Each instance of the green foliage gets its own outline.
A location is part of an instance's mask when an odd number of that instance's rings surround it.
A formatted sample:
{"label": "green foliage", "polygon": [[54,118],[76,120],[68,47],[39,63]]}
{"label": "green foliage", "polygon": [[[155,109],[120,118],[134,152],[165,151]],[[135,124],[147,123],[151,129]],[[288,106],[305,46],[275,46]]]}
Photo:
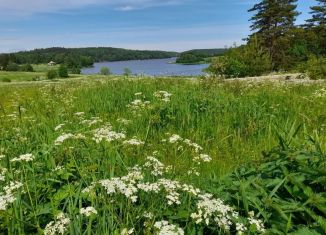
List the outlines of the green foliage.
{"label": "green foliage", "polygon": [[73,74],[80,74],[81,73],[81,69],[77,67],[74,67],[70,69],[70,72]]}
{"label": "green foliage", "polygon": [[[326,156],[321,150],[316,142],[315,150],[297,149],[289,146],[285,139],[280,138],[280,146],[267,153],[264,154],[263,162],[257,165],[251,164],[240,168],[220,182],[218,191],[229,194],[227,197],[229,201],[237,204],[239,209],[246,213],[250,211],[255,211],[263,216],[271,234],[325,234],[326,232],[326,221],[325,217],[326,207]],[[303,228],[307,231],[303,233]]]}
{"label": "green foliage", "polygon": [[326,58],[319,58],[315,56],[311,56],[307,62],[306,66],[306,70],[309,77],[314,80],[322,79],[326,79]]}
{"label": "green foliage", "polygon": [[18,64],[14,63],[9,63],[6,68],[7,71],[19,71],[20,68]]}
{"label": "green foliage", "polygon": [[103,75],[110,75],[111,73],[109,68],[107,67],[102,67],[100,71],[100,74]]}
{"label": "green foliage", "polygon": [[200,50],[193,50],[184,52],[179,55],[176,61],[176,63],[187,64],[193,64],[204,63],[209,58],[211,58],[215,56],[219,56],[223,55],[226,51],[226,49],[204,49]]}
{"label": "green foliage", "polygon": [[257,39],[249,42],[246,46],[243,46],[236,48],[229,49],[227,53],[223,56],[215,58],[208,69],[208,71],[216,75],[220,76],[224,76],[228,78],[234,77],[259,76],[272,70],[271,60],[267,51],[260,47]]}
{"label": "green foliage", "polygon": [[31,64],[24,64],[20,66],[20,71],[29,72],[34,72],[34,70]]}
{"label": "green foliage", "polygon": [[3,82],[11,82],[11,79],[7,77],[5,77],[0,80]]}
{"label": "green foliage", "polygon": [[62,78],[67,78],[69,77],[68,72],[68,71],[67,67],[63,64],[61,64],[58,69],[58,76]]}
{"label": "green foliage", "polygon": [[53,69],[52,69],[48,71],[46,75],[47,77],[47,79],[52,80],[56,78],[57,76],[58,78],[58,75],[57,70]]}

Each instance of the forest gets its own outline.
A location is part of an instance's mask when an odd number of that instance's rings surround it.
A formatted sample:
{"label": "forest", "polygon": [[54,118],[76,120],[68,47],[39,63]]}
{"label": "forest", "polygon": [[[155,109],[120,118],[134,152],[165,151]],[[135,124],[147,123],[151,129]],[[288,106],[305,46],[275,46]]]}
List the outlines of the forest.
{"label": "forest", "polygon": [[30,51],[24,51],[8,54],[0,54],[0,67],[4,70],[14,71],[19,69],[19,65],[34,64],[43,64],[52,61],[58,64],[65,64],[70,70],[74,70],[76,71],[83,67],[87,67],[92,66],[94,62],[109,61],[136,60],[169,58],[177,56],[176,52],[155,51],[143,50],[132,50],[108,47],[71,48],[52,47],[54,48],[41,49],[37,49]]}

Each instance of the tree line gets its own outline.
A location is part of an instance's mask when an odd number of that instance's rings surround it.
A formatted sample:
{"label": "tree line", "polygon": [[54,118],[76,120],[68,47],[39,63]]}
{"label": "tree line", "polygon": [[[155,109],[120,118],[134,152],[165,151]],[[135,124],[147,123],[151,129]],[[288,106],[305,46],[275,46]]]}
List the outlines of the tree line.
{"label": "tree line", "polygon": [[63,64],[69,68],[73,73],[77,73],[81,69],[79,68],[92,66],[94,62],[109,61],[136,60],[169,58],[178,55],[174,52],[157,51],[139,50],[130,50],[117,48],[105,47],[79,48],[69,48],[53,47],[55,48],[37,49],[30,51],[25,51],[7,54],[0,54],[0,69],[5,70],[13,68],[18,68],[17,66],[25,64],[41,64],[53,61],[58,64]]}
{"label": "tree line", "polygon": [[249,10],[253,15],[250,20],[252,22],[251,29],[252,33],[246,40],[246,44],[241,46],[229,49],[225,56],[215,59],[208,70],[215,74],[230,77],[255,76],[274,71],[291,71],[308,72],[311,77],[316,79],[321,78],[326,78],[326,0],[316,0],[316,5],[311,7],[310,18],[306,20],[304,24],[300,25],[295,24],[297,18],[300,14],[297,10],[297,0],[263,0],[256,4]]}

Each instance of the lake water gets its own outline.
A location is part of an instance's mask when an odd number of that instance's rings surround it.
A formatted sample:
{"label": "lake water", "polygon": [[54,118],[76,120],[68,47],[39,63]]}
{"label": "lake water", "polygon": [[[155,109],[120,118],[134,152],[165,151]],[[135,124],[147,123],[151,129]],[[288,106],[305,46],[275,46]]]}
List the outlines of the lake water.
{"label": "lake water", "polygon": [[125,68],[129,68],[133,74],[139,75],[162,76],[190,76],[201,75],[204,73],[201,71],[209,66],[207,64],[195,65],[187,65],[175,64],[176,58],[170,58],[166,59],[162,59],[140,60],[122,61],[112,62],[105,62],[95,63],[93,67],[87,68],[82,69],[82,74],[99,74],[102,67],[108,67],[113,74],[123,74]]}

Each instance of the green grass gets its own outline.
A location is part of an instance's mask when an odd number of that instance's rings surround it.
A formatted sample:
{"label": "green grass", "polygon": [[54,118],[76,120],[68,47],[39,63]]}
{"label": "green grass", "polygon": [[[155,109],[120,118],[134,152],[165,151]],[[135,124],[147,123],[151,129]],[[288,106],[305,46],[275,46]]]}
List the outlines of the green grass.
{"label": "green grass", "polygon": [[0,71],[0,82],[5,82],[9,79],[11,81],[29,81],[42,80],[46,79],[46,77],[45,73],[39,72],[12,72]]}
{"label": "green grass", "polygon": [[[325,114],[326,97],[323,83],[299,84],[268,82],[222,82],[210,80],[205,81],[167,78],[158,79],[86,78],[80,80],[68,79],[58,83],[0,86],[0,155],[6,155],[0,162],[0,167],[8,169],[0,185],[4,186],[14,181],[23,182],[22,188],[14,191],[16,201],[7,205],[6,210],[0,211],[0,232],[11,234],[30,234],[41,233],[47,224],[54,220],[59,211],[71,219],[66,232],[73,234],[120,234],[122,230],[134,228],[136,234],[152,234],[159,231],[153,224],[158,221],[165,220],[180,227],[188,234],[226,234],[225,230],[213,221],[214,216],[221,215],[219,211],[215,211],[210,219],[210,227],[203,223],[196,224],[190,215],[197,212],[199,197],[178,187],[169,190],[161,185],[160,193],[139,191],[131,195],[138,195],[137,202],[132,202],[131,198],[121,193],[108,194],[99,180],[121,177],[136,170],[129,169],[136,165],[140,165],[143,178],[132,181],[119,179],[120,185],[127,183],[134,186],[142,182],[157,183],[163,178],[188,184],[198,188],[203,192],[214,192],[214,183],[224,175],[247,163],[259,163],[262,159],[262,151],[268,151],[278,144],[280,136],[288,136],[300,125],[292,144],[310,149],[305,139],[312,138],[317,140],[322,151],[326,151]],[[123,144],[123,140],[94,142],[94,129],[109,127],[115,133],[123,133],[127,140],[135,138],[145,143],[139,146],[130,146]],[[172,166],[170,170],[158,176],[153,175],[154,170],[146,164],[148,156],[154,156],[166,166]],[[256,234],[257,226],[249,226],[248,214],[241,213],[239,218],[228,216],[232,221],[231,234],[235,234],[236,230],[234,223],[241,223],[247,226],[251,234]],[[204,149],[198,151],[181,140],[170,144],[170,138],[174,133],[199,145]],[[30,162],[13,162],[9,160],[26,153],[32,153],[36,158]],[[88,206],[94,207],[98,214],[87,218],[80,215],[78,210]],[[180,204],[169,205],[167,195],[173,191],[178,192]],[[168,103],[153,94],[158,91],[166,91],[172,94]],[[80,137],[66,139],[61,145],[55,145],[55,140],[65,133]],[[198,160],[199,154],[207,154],[213,159],[209,163]],[[133,109],[129,106],[136,98],[142,101],[138,109]],[[90,193],[81,193],[89,185],[93,188]],[[214,198],[223,198],[223,192],[214,194]],[[146,212],[154,213],[152,218],[143,217]],[[64,124],[62,128],[55,131],[56,126]],[[188,174],[191,169],[194,173]]]}
{"label": "green grass", "polygon": [[35,72],[46,72],[51,69],[58,69],[59,67],[59,65],[51,66],[50,66],[47,64],[33,64],[32,66]]}

